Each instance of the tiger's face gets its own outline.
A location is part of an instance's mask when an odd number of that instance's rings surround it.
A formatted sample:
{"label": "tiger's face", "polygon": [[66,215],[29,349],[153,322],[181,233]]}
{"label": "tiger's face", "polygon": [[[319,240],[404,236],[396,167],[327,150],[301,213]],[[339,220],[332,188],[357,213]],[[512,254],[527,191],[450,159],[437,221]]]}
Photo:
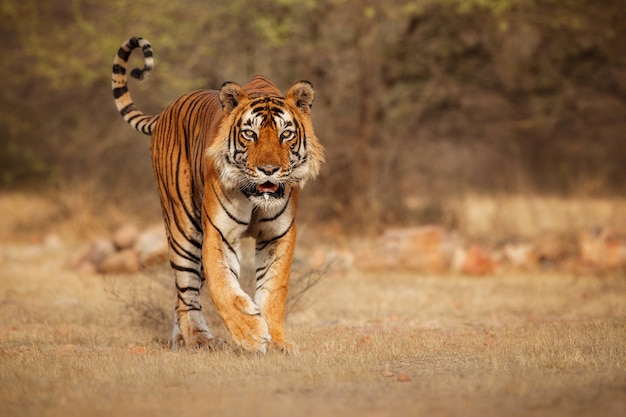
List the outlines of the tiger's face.
{"label": "tiger's face", "polygon": [[225,83],[220,90],[220,98],[225,116],[218,138],[209,149],[209,154],[213,159],[223,185],[227,188],[241,191],[257,205],[269,205],[280,202],[285,196],[285,190],[292,186],[304,186],[306,181],[315,177],[324,158],[322,148],[314,134],[310,119],[310,109],[315,94],[310,83],[302,81],[294,84],[285,97],[269,96],[249,97],[237,83]]}

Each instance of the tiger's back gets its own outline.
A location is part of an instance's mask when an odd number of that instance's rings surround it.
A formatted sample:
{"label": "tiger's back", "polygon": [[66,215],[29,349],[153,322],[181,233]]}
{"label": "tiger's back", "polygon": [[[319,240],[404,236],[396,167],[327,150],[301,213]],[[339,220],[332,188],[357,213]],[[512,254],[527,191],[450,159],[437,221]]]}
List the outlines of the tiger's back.
{"label": "tiger's back", "polygon": [[[136,130],[152,136],[151,148],[154,172],[160,196],[170,249],[170,263],[174,271],[177,294],[172,346],[213,347],[222,344],[211,333],[201,312],[200,289],[206,283],[219,313],[235,342],[244,349],[265,352],[269,345],[287,352],[292,345],[285,339],[284,326],[285,306],[296,232],[295,217],[300,189],[310,179],[315,177],[324,158],[323,149],[314,134],[310,119],[310,110],[315,93],[309,82],[296,82],[285,96],[266,77],[258,76],[242,87],[235,83],[225,83],[219,91],[203,90],[187,93],[156,116],[148,116],[136,108],[126,85],[126,63],[133,48],[142,48],[147,62],[143,70],[134,70],[132,75],[142,79],[153,67],[151,45],[142,38],[132,38],[123,44],[114,61],[113,74],[113,92],[120,115]],[[247,235],[256,239],[256,291],[253,299],[242,291],[239,282],[241,256],[239,242]]]}

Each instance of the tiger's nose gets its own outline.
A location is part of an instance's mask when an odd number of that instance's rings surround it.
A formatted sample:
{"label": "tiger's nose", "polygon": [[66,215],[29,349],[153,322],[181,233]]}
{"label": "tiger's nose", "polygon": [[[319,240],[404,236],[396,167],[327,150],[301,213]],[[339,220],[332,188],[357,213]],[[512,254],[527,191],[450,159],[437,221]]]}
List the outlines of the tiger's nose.
{"label": "tiger's nose", "polygon": [[264,165],[257,167],[257,169],[267,175],[271,175],[278,171],[279,169],[279,167],[274,165],[269,164],[265,164],[267,165]]}

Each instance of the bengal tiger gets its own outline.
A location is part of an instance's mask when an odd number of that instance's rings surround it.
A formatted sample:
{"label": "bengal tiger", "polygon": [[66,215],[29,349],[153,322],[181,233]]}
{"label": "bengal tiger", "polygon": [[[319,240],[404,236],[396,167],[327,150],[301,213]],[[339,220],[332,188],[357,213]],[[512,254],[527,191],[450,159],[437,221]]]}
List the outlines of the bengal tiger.
{"label": "bengal tiger", "polygon": [[[169,246],[170,263],[174,273],[177,295],[171,344],[174,349],[179,347],[215,349],[224,343],[212,334],[202,313],[200,291],[206,281],[212,301],[235,344],[246,351],[266,352],[269,347],[288,353],[294,345],[285,338],[284,323],[289,280],[296,239],[295,217],[300,191],[307,181],[316,177],[325,158],[323,148],[314,133],[310,113],[315,94],[312,84],[307,81],[296,82],[284,96],[274,84],[263,76],[256,76],[243,86],[233,82],[225,82],[219,90],[200,90],[187,93],[156,115],[146,115],[136,107],[127,87],[127,63],[133,49],[142,48],[145,68],[136,68],[129,75],[144,80],[154,68],[152,45],[145,38],[133,37],[124,42],[114,58],[112,73],[112,88],[116,106],[123,119],[134,129],[151,137],[151,155]],[[241,257],[240,242],[245,236],[255,239],[256,288],[253,299],[239,285]]]}

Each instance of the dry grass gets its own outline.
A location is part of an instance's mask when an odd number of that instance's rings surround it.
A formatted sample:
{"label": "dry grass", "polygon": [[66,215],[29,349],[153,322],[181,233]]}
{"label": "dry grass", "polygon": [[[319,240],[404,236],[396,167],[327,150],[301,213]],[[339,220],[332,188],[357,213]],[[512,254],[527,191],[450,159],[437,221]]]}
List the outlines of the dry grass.
{"label": "dry grass", "polygon": [[86,182],[78,184],[72,184],[72,188],[62,188],[55,190],[48,190],[37,193],[27,192],[0,192],[0,242],[29,243],[40,241],[46,234],[52,233],[59,236],[66,242],[81,242],[99,235],[107,235],[124,222],[132,222],[142,226],[162,221],[160,206],[156,192],[145,197],[148,201],[138,198],[128,199],[127,195],[117,196],[103,193],[93,184]]}
{"label": "dry grass", "polygon": [[[191,415],[356,415],[369,416],[392,415],[624,415],[626,385],[626,281],[623,275],[600,276],[522,275],[478,279],[455,276],[330,274],[305,293],[307,308],[291,312],[287,330],[300,349],[298,355],[239,355],[229,350],[214,353],[189,351],[171,352],[166,347],[170,323],[169,313],[163,324],[146,314],[169,310],[171,291],[161,283],[168,274],[156,270],[156,282],[143,275],[116,277],[83,276],[63,269],[64,252],[30,252],[15,246],[7,250],[0,274],[0,415],[28,416]],[[127,309],[130,301],[137,303],[136,308]]]}
{"label": "dry grass", "polygon": [[[171,322],[173,294],[169,270],[157,268],[148,275],[110,276],[82,275],[63,267],[73,248],[27,244],[14,234],[26,217],[54,217],[46,203],[37,199],[0,197],[0,208],[6,208],[0,234],[0,416],[95,416],[128,415],[142,416],[199,415],[234,416],[421,415],[544,416],[621,416],[626,414],[626,276],[620,271],[600,275],[510,274],[478,279],[453,275],[332,273],[321,276],[304,270],[292,293],[302,292],[288,315],[288,334],[300,346],[297,356],[237,354],[233,352],[170,351],[167,347]],[[210,321],[217,336],[228,337],[214,314]],[[205,293],[206,314],[213,313]],[[72,230],[71,216],[62,230]]]}
{"label": "dry grass", "polygon": [[570,199],[554,197],[526,196],[491,196],[469,195],[450,206],[450,210],[454,212],[459,221],[459,225],[464,233],[468,235],[483,236],[503,235],[508,236],[536,236],[548,233],[564,235],[599,226],[619,230],[626,230],[626,201],[622,198],[582,198]]}

